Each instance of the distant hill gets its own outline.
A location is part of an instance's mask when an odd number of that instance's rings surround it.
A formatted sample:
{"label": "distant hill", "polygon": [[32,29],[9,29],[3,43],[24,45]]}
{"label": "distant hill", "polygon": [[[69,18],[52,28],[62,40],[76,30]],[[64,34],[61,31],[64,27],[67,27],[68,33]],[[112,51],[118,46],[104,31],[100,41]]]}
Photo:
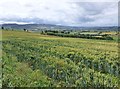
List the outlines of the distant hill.
{"label": "distant hill", "polygon": [[111,31],[112,30],[116,30],[117,32],[118,27],[117,26],[107,27],[80,27],[66,26],[57,25],[47,24],[2,24],[2,27],[9,29],[16,29],[21,30],[25,29],[30,30],[110,30]]}

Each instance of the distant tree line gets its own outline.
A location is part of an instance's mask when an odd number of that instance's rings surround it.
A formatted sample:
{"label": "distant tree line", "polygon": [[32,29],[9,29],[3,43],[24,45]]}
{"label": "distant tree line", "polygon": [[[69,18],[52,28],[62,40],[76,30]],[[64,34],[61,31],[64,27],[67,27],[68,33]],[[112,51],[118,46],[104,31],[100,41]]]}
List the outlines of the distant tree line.
{"label": "distant tree line", "polygon": [[[42,34],[51,35],[63,37],[69,37],[76,38],[80,38],[93,39],[107,40],[113,40],[113,38],[106,34],[101,34],[101,32],[100,32],[97,34],[70,34],[70,31],[65,31],[67,30],[63,31],[60,31],[50,30],[46,30],[41,32]],[[99,37],[98,38],[98,36],[99,36]]]}
{"label": "distant tree line", "polygon": [[[4,30],[12,30],[13,31],[15,29],[11,28],[6,28],[2,26],[1,29]],[[28,30],[24,28],[23,31],[28,32]]]}

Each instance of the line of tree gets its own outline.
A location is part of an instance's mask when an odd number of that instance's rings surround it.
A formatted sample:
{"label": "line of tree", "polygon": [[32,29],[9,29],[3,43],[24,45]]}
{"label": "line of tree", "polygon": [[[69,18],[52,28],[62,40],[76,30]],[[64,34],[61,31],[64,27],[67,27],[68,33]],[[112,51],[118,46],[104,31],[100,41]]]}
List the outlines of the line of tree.
{"label": "line of tree", "polygon": [[[102,34],[70,34],[70,32],[68,31],[55,31],[47,30],[43,32],[42,30],[42,34],[52,35],[56,36],[65,37],[80,38],[93,39],[107,40],[113,40],[113,38],[106,34],[100,35]],[[98,37],[99,36],[101,37]]]}

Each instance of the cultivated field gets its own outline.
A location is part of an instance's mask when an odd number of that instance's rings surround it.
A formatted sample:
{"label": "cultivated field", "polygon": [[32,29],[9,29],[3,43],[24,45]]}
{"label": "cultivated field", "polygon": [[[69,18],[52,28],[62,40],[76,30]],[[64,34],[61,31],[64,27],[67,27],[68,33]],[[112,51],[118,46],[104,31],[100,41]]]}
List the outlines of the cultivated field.
{"label": "cultivated field", "polygon": [[106,40],[92,39],[72,38],[64,37],[50,36],[46,35],[42,35],[38,33],[25,32],[21,31],[2,31],[2,36],[3,34],[2,41],[2,55],[3,81],[3,87],[7,86],[10,87],[10,86],[15,87],[13,86],[20,87],[26,87],[30,86],[35,87],[118,87],[119,85],[120,75],[120,60],[118,57],[118,43],[115,41]]}

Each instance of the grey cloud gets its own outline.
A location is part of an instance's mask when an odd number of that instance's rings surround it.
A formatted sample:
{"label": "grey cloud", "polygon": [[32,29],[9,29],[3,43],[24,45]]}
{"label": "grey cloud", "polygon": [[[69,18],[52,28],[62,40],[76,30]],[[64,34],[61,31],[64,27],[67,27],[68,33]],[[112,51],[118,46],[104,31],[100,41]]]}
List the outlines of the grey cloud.
{"label": "grey cloud", "polygon": [[33,17],[35,18],[23,18],[17,17],[19,18],[0,18],[0,21],[7,22],[19,22],[17,23],[21,22],[28,23],[41,24],[58,24],[67,25],[67,24],[63,22],[65,21],[61,21],[57,22],[50,20],[52,21],[48,20],[44,20],[36,17],[37,18]]}
{"label": "grey cloud", "polygon": [[[115,25],[116,24],[117,25],[115,21],[114,22],[115,23],[112,23],[113,21],[112,22],[111,18],[116,18],[113,20],[116,20],[117,13],[116,15],[115,12],[117,10],[115,4],[112,2],[104,2],[100,3],[96,2],[79,2],[81,3],[76,3],[77,7],[78,5],[80,9],[81,7],[84,11],[80,17],[79,15],[76,21],[78,21],[78,23],[82,22],[80,23],[88,25],[90,24],[91,25],[91,24],[98,25],[98,24],[101,25],[99,24],[104,25],[109,25],[107,24],[112,25],[112,24]],[[101,20],[103,23],[104,24],[101,24]],[[111,20],[111,23],[109,22],[106,21],[110,21]],[[113,10],[113,8],[116,9],[116,10]],[[79,8],[78,11],[80,14]],[[115,14],[110,14],[110,13],[114,13]],[[108,14],[107,16],[105,15]],[[85,24],[88,23],[89,23],[89,24]]]}
{"label": "grey cloud", "polygon": [[96,20],[95,19],[87,17],[80,17],[82,18],[78,18],[78,21],[83,23],[84,21],[84,23],[88,22],[92,22]]}
{"label": "grey cloud", "polygon": [[[54,24],[69,25],[81,26],[82,23],[85,27],[87,25],[91,26],[94,25],[94,26],[98,25],[98,24],[102,26],[105,25],[115,25],[116,23],[117,15],[116,11],[117,11],[115,4],[112,3],[114,2],[78,2],[64,3],[62,2],[63,5],[59,5],[62,3],[56,2],[54,3],[56,4],[52,4],[46,3],[46,2],[42,4],[36,1],[34,2],[36,3],[31,3],[29,2],[23,5],[22,3],[22,5],[19,3],[14,2],[7,5],[9,9],[6,8],[6,5],[4,5],[0,6],[0,8],[4,9],[4,11],[2,12],[0,12],[0,22],[13,22],[11,21],[15,22],[38,23]],[[2,14],[3,12],[4,14]],[[4,12],[5,10],[5,13]]]}
{"label": "grey cloud", "polygon": [[9,21],[14,22],[23,22],[32,23],[30,22],[35,23],[45,23],[45,21],[39,18],[23,18],[17,17],[19,18],[4,18],[0,19],[2,21],[7,22],[11,22]]}
{"label": "grey cloud", "polygon": [[91,16],[100,14],[104,13],[104,10],[108,8],[112,8],[110,7],[112,3],[113,2],[79,2],[81,3],[76,3],[79,7],[84,9],[85,12],[83,13],[87,15],[93,15]]}

